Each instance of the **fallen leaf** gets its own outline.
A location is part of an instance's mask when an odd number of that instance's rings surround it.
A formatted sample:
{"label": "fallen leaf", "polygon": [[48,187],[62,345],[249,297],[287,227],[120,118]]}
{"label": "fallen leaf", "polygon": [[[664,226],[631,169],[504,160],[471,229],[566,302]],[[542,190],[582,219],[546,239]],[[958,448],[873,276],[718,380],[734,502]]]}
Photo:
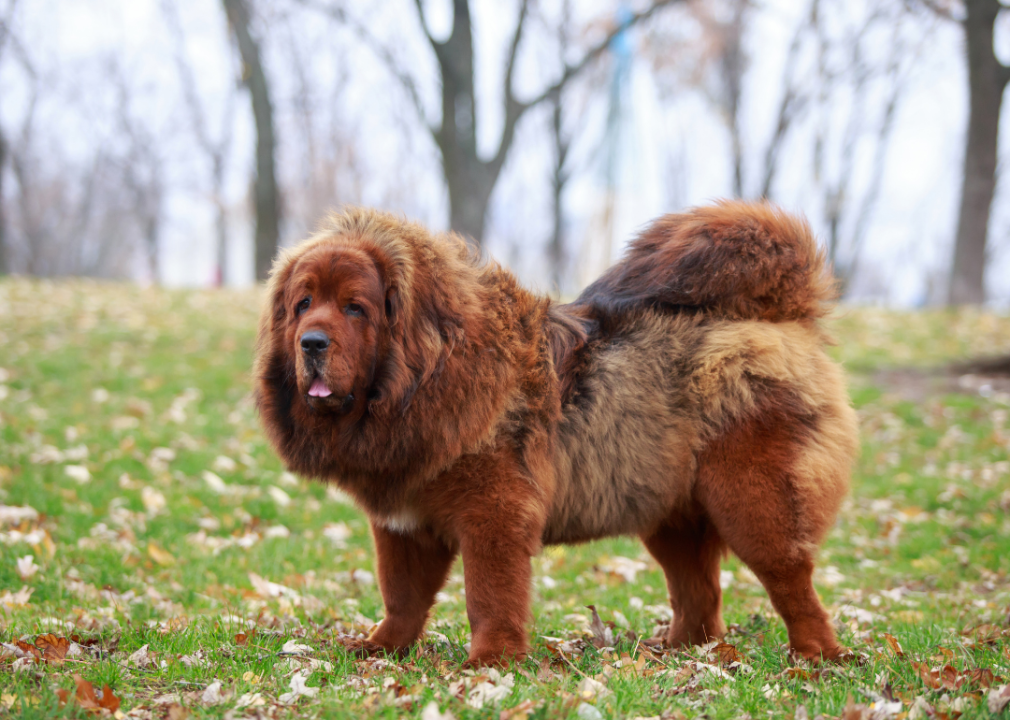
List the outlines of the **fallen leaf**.
{"label": "fallen leaf", "polygon": [[289,640],[283,645],[279,655],[300,655],[309,654],[313,651],[312,647],[307,645],[298,643],[293,640]]}
{"label": "fallen leaf", "polygon": [[891,634],[884,633],[883,636],[894,653],[899,657],[904,657],[905,654],[899,641]]}
{"label": "fallen leaf", "polygon": [[421,715],[421,720],[455,720],[455,719],[451,712],[447,710],[445,713],[440,712],[438,705],[434,702],[430,702],[424,709]]}
{"label": "fallen leaf", "polygon": [[991,689],[987,696],[987,705],[989,712],[995,715],[999,713],[1010,704],[1010,685],[1003,685],[996,688]]}
{"label": "fallen leaf", "polygon": [[590,625],[590,630],[593,636],[592,643],[596,648],[611,647],[614,645],[613,631],[606,627],[599,615],[594,605],[590,605],[586,608],[591,610],[592,614]]}
{"label": "fallen leaf", "polygon": [[14,640],[13,646],[16,648],[14,654],[18,657],[34,657],[41,659],[42,655],[42,651],[33,645],[29,644],[23,640]]}
{"label": "fallen leaf", "polygon": [[951,665],[947,664],[940,669],[940,682],[946,689],[954,690],[958,689],[962,683],[962,681],[957,670]]}
{"label": "fallen leaf", "polygon": [[591,701],[612,694],[612,692],[602,683],[589,677],[584,677],[578,685],[577,692],[581,699]]}
{"label": "fallen leaf", "polygon": [[865,705],[855,703],[851,695],[847,698],[847,703],[840,717],[840,720],[871,720],[872,716],[871,710]]}
{"label": "fallen leaf", "polygon": [[297,671],[292,675],[290,683],[291,692],[281,694],[278,698],[278,702],[282,704],[289,705],[297,702],[300,697],[314,697],[319,694],[320,689],[316,687],[310,687],[306,685],[307,676],[301,671]]}
{"label": "fallen leaf", "polygon": [[174,703],[168,706],[167,720],[185,720],[192,714],[189,710],[180,704]]}
{"label": "fallen leaf", "polygon": [[742,662],[742,656],[734,645],[722,642],[714,646],[709,652],[709,657],[716,660],[723,665],[728,665],[734,662]]}
{"label": "fallen leaf", "polygon": [[64,662],[70,649],[71,645],[70,641],[66,638],[61,636],[59,637],[53,634],[45,634],[37,637],[35,641],[35,646],[41,651],[43,660],[50,663],[58,665]]}
{"label": "fallen leaf", "polygon": [[176,559],[172,554],[156,545],[152,542],[148,542],[147,551],[150,557],[158,564],[164,566],[174,565],[176,563]]}
{"label": "fallen leaf", "polygon": [[216,680],[205,689],[201,695],[201,702],[205,705],[211,706],[221,704],[225,700],[222,690],[222,681]]}
{"label": "fallen leaf", "polygon": [[995,683],[995,677],[993,672],[987,668],[977,668],[970,671],[964,675],[964,680],[966,684],[977,685],[983,688],[989,688]]}
{"label": "fallen leaf", "polygon": [[128,663],[137,667],[146,668],[156,664],[156,661],[153,653],[149,652],[149,645],[145,645],[126,658]]}
{"label": "fallen leaf", "polygon": [[[538,703],[531,699],[527,699],[514,707],[502,710],[499,715],[499,720],[525,720],[537,709]],[[426,720],[423,716],[421,720]]]}
{"label": "fallen leaf", "polygon": [[[91,682],[84,680],[79,674],[74,674],[73,678],[77,686],[74,698],[77,704],[83,708],[93,712],[107,711],[111,714],[116,712],[120,705],[120,699],[115,696],[108,685],[104,685],[100,695],[95,689]],[[61,701],[66,702],[65,695],[60,695]]]}
{"label": "fallen leaf", "polygon": [[255,692],[257,693],[247,693],[238,698],[235,705],[236,708],[253,707],[257,707],[266,705],[266,701],[261,693]]}
{"label": "fallen leaf", "polygon": [[28,580],[36,574],[40,568],[40,566],[34,563],[34,555],[26,555],[16,560],[16,564],[17,570],[22,580]]}
{"label": "fallen leaf", "polygon": [[931,689],[939,689],[942,685],[939,669],[930,669],[926,663],[911,662],[912,666],[927,687]]}

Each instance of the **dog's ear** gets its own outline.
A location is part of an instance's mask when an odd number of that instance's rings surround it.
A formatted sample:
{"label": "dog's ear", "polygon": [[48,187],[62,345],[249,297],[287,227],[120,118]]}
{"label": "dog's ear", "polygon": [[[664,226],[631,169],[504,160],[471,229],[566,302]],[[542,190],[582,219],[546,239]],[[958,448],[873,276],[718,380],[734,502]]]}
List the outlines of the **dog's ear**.
{"label": "dog's ear", "polygon": [[398,318],[400,313],[399,302],[399,295],[396,286],[391,286],[386,290],[384,303],[385,309],[385,314],[387,322],[391,325],[395,323]]}

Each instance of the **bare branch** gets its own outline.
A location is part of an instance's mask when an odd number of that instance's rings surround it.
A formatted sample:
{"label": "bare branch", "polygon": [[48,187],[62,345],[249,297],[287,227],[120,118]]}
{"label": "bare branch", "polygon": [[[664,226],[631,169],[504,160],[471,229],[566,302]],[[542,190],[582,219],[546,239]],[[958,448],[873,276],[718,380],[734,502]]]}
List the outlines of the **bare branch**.
{"label": "bare branch", "polygon": [[761,187],[760,198],[769,198],[777,169],[779,154],[783,142],[793,122],[806,103],[807,98],[800,95],[797,88],[795,73],[805,31],[811,27],[817,28],[818,0],[813,0],[808,21],[798,26],[788,49],[785,67],[785,86],[778,110],[775,130],[765,152],[764,165],[764,175]]}
{"label": "bare branch", "polygon": [[517,101],[512,94],[510,80],[514,55],[519,42],[523,21],[528,6],[524,0],[517,29],[510,52],[506,89],[506,121],[498,151],[490,163],[495,170],[500,169],[508,152],[515,129],[522,116],[530,109],[548,100],[559,97],[563,88],[595,60],[603,54],[618,35],[650,17],[661,8],[684,0],[657,0],[646,10],[632,15],[625,21],[610,31],[603,40],[593,47],[574,65],[566,65],[561,78],[530,100],[523,102]]}
{"label": "bare branch", "polygon": [[437,49],[440,44],[433,37],[427,27],[425,19],[422,0],[415,0],[415,4],[418,12],[420,26],[429,43],[430,43],[433,48]]}
{"label": "bare branch", "polygon": [[612,41],[623,31],[628,29],[649,18],[657,11],[667,6],[682,2],[684,0],[657,0],[645,10],[631,15],[625,22],[611,30],[603,40],[592,48],[576,64],[566,66],[561,78],[532,99],[523,103],[523,111],[535,106],[560,92],[569,82],[606,51]]}
{"label": "bare branch", "polygon": [[491,163],[496,170],[502,165],[513,138],[517,122],[525,110],[524,106],[515,99],[513,88],[513,82],[515,62],[528,10],[528,0],[522,0],[518,19],[514,35],[510,46],[504,81],[505,120],[499,147]]}
{"label": "bare branch", "polygon": [[[296,0],[299,4],[328,16],[337,21],[350,27],[355,33],[376,55],[408,94],[420,120],[432,136],[436,137],[437,129],[428,121],[418,88],[413,78],[405,69],[401,67],[392,53],[370,30],[365,24],[350,15],[340,7],[311,0]],[[425,27],[422,14],[421,23],[425,33],[435,48],[440,45],[433,40]]]}
{"label": "bare branch", "polygon": [[505,92],[507,101],[513,98],[512,83],[517,52],[520,42],[524,25],[528,10],[528,0],[522,0],[518,19],[514,35],[511,43],[506,67],[505,84]]}
{"label": "bare branch", "polygon": [[11,0],[11,1],[7,9],[6,17],[0,19],[0,51],[1,53],[6,40],[10,34],[16,8],[17,8],[18,0]]}
{"label": "bare branch", "polygon": [[946,20],[955,21],[959,21],[955,15],[953,9],[953,4],[948,0],[905,0],[905,7],[909,8],[914,5],[920,5],[936,15]]}

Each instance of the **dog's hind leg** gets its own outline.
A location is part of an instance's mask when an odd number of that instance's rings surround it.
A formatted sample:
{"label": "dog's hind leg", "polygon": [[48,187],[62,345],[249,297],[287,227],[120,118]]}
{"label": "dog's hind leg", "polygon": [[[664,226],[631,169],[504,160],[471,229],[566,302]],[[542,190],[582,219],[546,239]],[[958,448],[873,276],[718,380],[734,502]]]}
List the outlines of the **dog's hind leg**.
{"label": "dog's hind leg", "polygon": [[385,618],[369,637],[367,642],[360,650],[367,654],[378,649],[404,651],[420,637],[436,594],[444,584],[457,552],[430,533],[419,530],[402,533],[391,530],[378,523],[373,523],[372,528],[376,549],[378,581],[385,607]]}
{"label": "dog's hind leg", "polygon": [[[804,459],[810,456],[808,449],[817,445],[817,422],[811,417],[798,418],[782,412],[765,412],[740,421],[710,444],[699,458],[695,495],[728,547],[757,575],[786,625],[792,650],[808,659],[835,658],[842,652],[828,617],[814,589],[812,579],[816,546],[833,520],[844,486],[827,466],[822,477],[808,477],[814,470]],[[839,467],[846,465],[848,458],[837,458]]]}
{"label": "dog's hind leg", "polygon": [[698,645],[722,636],[726,629],[721,616],[721,590],[719,580],[719,565],[725,546],[712,524],[706,519],[675,516],[650,535],[642,537],[643,542],[662,568],[666,577],[674,616],[665,642],[675,647]]}

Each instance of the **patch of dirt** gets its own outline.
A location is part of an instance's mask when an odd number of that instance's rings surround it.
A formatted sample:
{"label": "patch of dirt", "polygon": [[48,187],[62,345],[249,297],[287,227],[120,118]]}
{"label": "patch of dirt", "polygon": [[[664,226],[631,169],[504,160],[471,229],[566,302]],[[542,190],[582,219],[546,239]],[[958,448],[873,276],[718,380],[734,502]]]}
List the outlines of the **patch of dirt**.
{"label": "patch of dirt", "polygon": [[933,396],[959,393],[982,396],[1010,403],[1010,355],[972,360],[935,369],[897,368],[880,371],[871,376],[873,384],[910,401],[920,402]]}

